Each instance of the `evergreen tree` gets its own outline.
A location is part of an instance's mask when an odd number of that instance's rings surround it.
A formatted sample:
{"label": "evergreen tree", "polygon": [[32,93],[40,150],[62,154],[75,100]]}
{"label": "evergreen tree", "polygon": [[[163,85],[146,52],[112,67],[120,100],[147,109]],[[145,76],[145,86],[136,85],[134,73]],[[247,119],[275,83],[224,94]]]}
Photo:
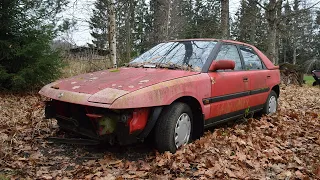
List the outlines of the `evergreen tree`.
{"label": "evergreen tree", "polygon": [[242,0],[239,9],[236,14],[235,20],[232,25],[232,34],[233,38],[239,41],[245,42],[257,46],[260,50],[265,51],[266,51],[267,47],[266,38],[267,40],[267,24],[263,15],[261,11],[261,8],[257,7],[256,3],[254,3],[254,0]]}
{"label": "evergreen tree", "polygon": [[107,4],[108,0],[97,0],[94,5],[95,7],[95,9],[93,9],[93,14],[91,18],[90,17],[89,27],[91,31],[90,33],[94,40],[92,40],[92,44],[89,44],[89,46],[91,46],[95,47],[99,49],[106,49],[108,45],[108,23]]}
{"label": "evergreen tree", "polygon": [[29,90],[36,88],[53,80],[58,77],[61,64],[58,52],[52,50],[50,46],[58,31],[57,26],[58,19],[57,14],[62,11],[62,7],[67,3],[63,0],[55,0],[49,1],[35,0],[31,1],[23,0],[2,0],[0,3],[0,89],[15,90]]}
{"label": "evergreen tree", "polygon": [[134,31],[133,36],[134,34],[134,41],[133,39],[134,45],[134,52],[133,54],[134,56],[142,53],[147,49],[150,47],[150,36],[152,25],[150,13],[148,9],[148,6],[145,0],[141,0],[139,1],[138,1],[136,6],[135,9],[134,27]]}

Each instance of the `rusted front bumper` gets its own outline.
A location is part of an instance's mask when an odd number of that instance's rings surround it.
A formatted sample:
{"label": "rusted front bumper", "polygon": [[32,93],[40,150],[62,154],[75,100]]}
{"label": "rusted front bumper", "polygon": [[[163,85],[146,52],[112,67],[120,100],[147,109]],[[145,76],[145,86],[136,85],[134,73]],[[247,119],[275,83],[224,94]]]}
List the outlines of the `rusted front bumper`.
{"label": "rusted front bumper", "polygon": [[149,114],[149,108],[132,109],[120,110],[113,110],[109,109],[82,105],[65,102],[61,101],[53,100],[46,102],[45,114],[46,118],[53,118],[57,119],[60,128],[69,131],[73,132],[91,139],[97,140],[103,143],[107,142],[111,144],[117,143],[123,145],[132,143],[137,141],[137,137],[144,128],[146,126]]}

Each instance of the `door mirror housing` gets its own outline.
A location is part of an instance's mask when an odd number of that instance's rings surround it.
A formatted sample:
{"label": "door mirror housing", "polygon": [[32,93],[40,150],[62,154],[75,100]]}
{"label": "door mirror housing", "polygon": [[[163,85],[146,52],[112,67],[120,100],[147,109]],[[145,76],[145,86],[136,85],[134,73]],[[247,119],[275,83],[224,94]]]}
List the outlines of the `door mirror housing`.
{"label": "door mirror housing", "polygon": [[218,60],[216,61],[214,60],[211,65],[209,69],[209,71],[225,70],[229,69],[233,70],[235,67],[235,62],[231,60]]}

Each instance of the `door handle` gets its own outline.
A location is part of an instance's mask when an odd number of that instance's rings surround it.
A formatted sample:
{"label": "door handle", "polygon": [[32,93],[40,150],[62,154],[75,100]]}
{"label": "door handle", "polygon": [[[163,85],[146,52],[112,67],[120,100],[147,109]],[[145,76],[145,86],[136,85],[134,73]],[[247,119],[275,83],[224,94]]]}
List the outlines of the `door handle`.
{"label": "door handle", "polygon": [[269,75],[268,74],[267,79],[270,79],[272,77]]}
{"label": "door handle", "polygon": [[248,77],[243,77],[243,82],[248,82]]}

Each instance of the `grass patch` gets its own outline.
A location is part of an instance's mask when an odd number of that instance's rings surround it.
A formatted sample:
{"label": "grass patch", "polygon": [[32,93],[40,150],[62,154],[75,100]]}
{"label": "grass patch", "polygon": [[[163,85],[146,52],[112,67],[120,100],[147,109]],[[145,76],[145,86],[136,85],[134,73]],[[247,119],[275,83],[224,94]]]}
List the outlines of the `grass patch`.
{"label": "grass patch", "polygon": [[311,85],[312,87],[312,84],[315,80],[314,79],[311,75],[304,75],[304,80],[307,85]]}
{"label": "grass patch", "polygon": [[0,173],[0,180],[9,180],[10,178],[5,175]]}
{"label": "grass patch", "polygon": [[60,78],[65,78],[70,77],[81,74],[93,72],[106,69],[109,67],[111,67],[111,63],[109,61],[105,60],[93,60],[89,61],[85,60],[77,60],[73,59],[71,60],[65,60],[66,65],[64,69],[62,71],[62,77]]}

